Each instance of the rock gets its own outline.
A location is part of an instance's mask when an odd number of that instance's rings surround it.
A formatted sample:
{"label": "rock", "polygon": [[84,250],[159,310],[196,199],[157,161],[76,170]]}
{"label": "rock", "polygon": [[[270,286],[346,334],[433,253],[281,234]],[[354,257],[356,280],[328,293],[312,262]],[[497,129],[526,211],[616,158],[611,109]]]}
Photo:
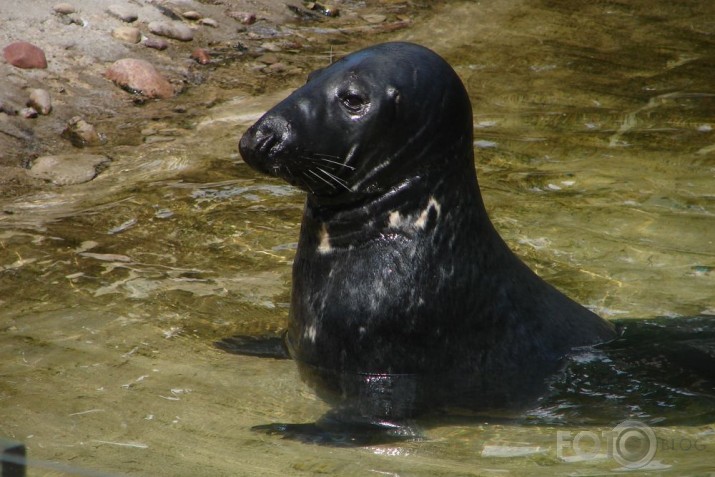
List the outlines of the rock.
{"label": "rock", "polygon": [[59,18],[61,22],[62,23],[66,25],[76,24],[77,25],[81,26],[85,26],[85,24],[84,20],[73,14],[64,14],[66,15],[61,15]]}
{"label": "rock", "polygon": [[323,13],[325,15],[329,17],[337,17],[341,14],[338,8],[334,6],[328,6],[324,8]]}
{"label": "rock", "polygon": [[275,43],[269,42],[265,42],[260,45],[261,48],[267,51],[272,52],[278,52],[282,51],[282,50],[281,46]]}
{"label": "rock", "polygon": [[278,62],[271,64],[265,68],[266,73],[277,74],[283,73],[287,70],[287,66],[283,63],[279,62]]}
{"label": "rock", "polygon": [[339,16],[339,10],[337,7],[329,5],[325,5],[315,2],[309,2],[305,5],[307,9],[319,12],[324,15],[330,17],[335,17]]}
{"label": "rock", "polygon": [[202,16],[199,12],[193,11],[187,11],[182,14],[183,17],[190,20],[199,20],[203,17]]}
{"label": "rock", "polygon": [[279,60],[277,56],[271,53],[267,53],[257,58],[257,61],[264,64],[269,65],[271,65],[279,62]]}
{"label": "rock", "polygon": [[50,113],[52,109],[51,98],[49,92],[43,89],[33,89],[30,94],[27,106],[31,107],[41,114],[46,115]]}
{"label": "rock", "polygon": [[105,76],[119,86],[134,92],[138,92],[149,98],[168,98],[174,95],[174,90],[172,86],[155,68],[152,64],[144,60],[126,58],[119,60],[112,64],[105,74]]}
{"label": "rock", "polygon": [[147,47],[159,50],[165,50],[168,46],[168,42],[161,38],[150,37],[145,40],[144,45]]}
{"label": "rock", "polygon": [[191,54],[191,58],[200,64],[204,65],[210,63],[210,56],[207,50],[200,48],[195,48]]}
{"label": "rock", "polygon": [[40,68],[42,69],[47,68],[47,62],[43,50],[32,44],[24,41],[18,41],[10,44],[4,48],[3,55],[7,62],[17,67],[27,69]]}
{"label": "rock", "polygon": [[371,24],[376,24],[384,22],[387,18],[385,15],[379,14],[366,14],[361,16],[362,19]]}
{"label": "rock", "polygon": [[281,43],[280,48],[291,51],[297,51],[302,49],[303,45],[300,43],[296,41],[292,40],[288,40]]}
{"label": "rock", "polygon": [[252,25],[256,20],[256,14],[242,11],[229,10],[225,12],[227,16],[233,18],[237,20],[241,23],[245,25]]}
{"label": "rock", "polygon": [[112,4],[107,9],[107,13],[125,22],[130,23],[135,21],[139,18],[136,12],[128,6],[122,5]]}
{"label": "rock", "polygon": [[116,28],[112,32],[112,36],[117,39],[124,42],[136,44],[141,40],[141,33],[139,29],[134,27],[128,26],[121,26]]}
{"label": "rock", "polygon": [[211,18],[203,18],[200,20],[200,24],[211,27],[216,28],[218,27],[218,22],[215,20]]}
{"label": "rock", "polygon": [[96,177],[100,171],[102,167],[111,162],[109,158],[103,155],[83,154],[64,154],[62,155],[53,155],[40,157],[35,160],[28,172],[29,176],[36,178],[50,181],[57,185],[69,185],[78,184],[90,181]]}
{"label": "rock", "polygon": [[33,119],[38,117],[38,111],[31,107],[27,107],[20,110],[20,115],[25,118],[28,119]]}
{"label": "rock", "polygon": [[76,12],[76,10],[71,4],[67,3],[59,3],[54,6],[53,9],[54,12],[63,15],[71,14]]}
{"label": "rock", "polygon": [[64,138],[69,140],[75,147],[83,147],[87,146],[100,145],[105,142],[104,138],[99,135],[92,124],[88,123],[78,116],[77,116],[70,119],[67,127],[63,131],[61,135]]}
{"label": "rock", "polygon": [[183,23],[175,22],[154,21],[154,22],[149,23],[148,27],[151,32],[158,35],[182,41],[192,41],[194,32],[193,30]]}

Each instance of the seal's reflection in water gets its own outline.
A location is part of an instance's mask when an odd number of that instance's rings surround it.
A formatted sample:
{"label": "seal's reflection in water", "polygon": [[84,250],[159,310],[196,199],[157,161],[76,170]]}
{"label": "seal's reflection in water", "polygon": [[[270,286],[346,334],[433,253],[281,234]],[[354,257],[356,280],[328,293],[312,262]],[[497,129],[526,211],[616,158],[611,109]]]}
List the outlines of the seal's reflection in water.
{"label": "seal's reflection in water", "polygon": [[[522,395],[512,397],[509,402],[522,402],[519,406],[474,410],[474,403],[481,399],[471,394],[452,395],[449,407],[435,407],[434,403],[445,402],[445,377],[438,378],[413,375],[389,375],[345,374],[338,376],[320,368],[301,375],[319,396],[336,407],[315,423],[295,424],[272,424],[256,426],[255,430],[312,443],[339,446],[359,446],[428,438],[425,428],[442,425],[498,422],[524,425],[587,426],[612,426],[626,419],[637,419],[651,426],[703,425],[715,421],[715,316],[697,316],[640,320],[623,320],[617,323],[620,333],[618,338],[608,343],[576,350],[564,360],[562,367],[547,383],[531,383],[537,386]],[[289,358],[281,348],[282,339],[275,337],[231,337],[218,342],[217,346],[231,353],[277,358]],[[418,419],[413,418],[417,409],[424,411]],[[534,388],[543,394],[534,399]],[[454,381],[465,378],[453,375]]]}

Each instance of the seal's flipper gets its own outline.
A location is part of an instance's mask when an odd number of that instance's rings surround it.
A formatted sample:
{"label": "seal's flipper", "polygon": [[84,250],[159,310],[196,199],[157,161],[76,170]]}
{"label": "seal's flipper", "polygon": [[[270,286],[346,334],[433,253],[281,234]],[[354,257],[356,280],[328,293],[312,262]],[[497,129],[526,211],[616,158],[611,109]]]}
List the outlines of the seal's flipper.
{"label": "seal's flipper", "polygon": [[357,447],[411,441],[424,440],[423,435],[413,423],[405,422],[372,421],[366,418],[335,410],[328,413],[314,423],[289,424],[285,423],[275,423],[264,425],[254,426],[251,430],[272,435],[278,435],[285,439],[295,440],[306,443],[338,447]]}
{"label": "seal's flipper", "polygon": [[235,354],[278,359],[291,359],[285,346],[283,336],[252,336],[239,335],[223,339],[214,343],[216,347],[230,353]]}

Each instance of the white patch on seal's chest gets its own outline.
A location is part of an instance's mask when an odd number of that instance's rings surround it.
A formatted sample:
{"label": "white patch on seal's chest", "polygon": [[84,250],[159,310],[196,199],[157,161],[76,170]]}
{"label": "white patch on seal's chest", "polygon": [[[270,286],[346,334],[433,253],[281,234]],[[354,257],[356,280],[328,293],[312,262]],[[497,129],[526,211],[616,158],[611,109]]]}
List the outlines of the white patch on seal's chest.
{"label": "white patch on seal's chest", "polygon": [[404,216],[398,211],[390,211],[388,218],[388,224],[390,228],[415,229],[424,230],[427,224],[430,211],[434,210],[438,219],[441,212],[441,206],[437,200],[431,195],[427,206],[417,215],[410,215]]}
{"label": "white patch on seal's chest", "polygon": [[310,342],[315,343],[317,332],[315,325],[311,325],[304,329],[304,338],[307,338]]}
{"label": "white patch on seal's chest", "polygon": [[392,211],[389,215],[389,226],[392,228],[401,228],[405,226],[407,221],[402,216],[399,211]]}
{"label": "white patch on seal's chest", "polygon": [[326,254],[332,252],[332,247],[330,243],[330,237],[328,233],[327,228],[324,223],[318,235],[319,243],[317,249],[318,253],[322,254]]}
{"label": "white patch on seal's chest", "polygon": [[431,209],[435,210],[437,218],[439,217],[441,210],[441,205],[437,202],[435,198],[431,196],[429,201],[425,209],[421,213],[415,222],[415,227],[420,229],[424,229]]}

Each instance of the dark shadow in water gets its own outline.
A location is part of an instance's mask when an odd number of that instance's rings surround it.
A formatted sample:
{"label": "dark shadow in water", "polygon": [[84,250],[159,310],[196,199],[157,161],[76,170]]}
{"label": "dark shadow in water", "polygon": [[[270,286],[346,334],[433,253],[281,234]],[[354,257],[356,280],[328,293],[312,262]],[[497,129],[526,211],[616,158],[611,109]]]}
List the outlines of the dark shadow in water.
{"label": "dark shadow in water", "polygon": [[223,339],[214,343],[216,347],[230,353],[249,356],[262,357],[277,359],[291,359],[285,346],[283,335],[279,336],[269,336],[261,337],[240,335]]}
{"label": "dark shadow in water", "polygon": [[715,421],[715,316],[696,316],[645,320],[625,320],[617,323],[621,331],[619,338],[611,342],[575,353],[550,383],[550,392],[541,399],[532,416],[542,423],[578,424],[583,423],[608,424],[628,418],[637,419],[652,425],[696,425]]}
{"label": "dark shadow in water", "polygon": [[[440,393],[444,383],[410,375],[380,376],[379,390],[375,391],[374,376],[366,375],[338,377],[342,389],[360,389],[352,393],[359,398],[335,403],[334,409],[314,423],[294,424],[279,423],[256,426],[254,430],[306,442],[338,446],[359,446],[418,439],[424,437],[414,419],[387,419],[376,417],[385,404],[385,395],[393,401],[397,392],[402,394],[399,401],[414,405],[416,401],[433,398],[435,405],[419,418],[420,426],[428,428],[436,425],[499,422],[528,425],[601,426],[614,425],[626,419],[634,419],[652,426],[699,425],[715,421],[715,315],[641,320],[625,320],[616,323],[620,330],[618,338],[602,345],[575,350],[562,367],[549,381],[545,391],[535,402],[517,409],[464,410],[464,403],[480,398],[469,394],[447,397]],[[281,337],[231,337],[215,344],[230,353],[277,358],[287,358]],[[456,408],[449,406],[450,401],[458,403]]]}

